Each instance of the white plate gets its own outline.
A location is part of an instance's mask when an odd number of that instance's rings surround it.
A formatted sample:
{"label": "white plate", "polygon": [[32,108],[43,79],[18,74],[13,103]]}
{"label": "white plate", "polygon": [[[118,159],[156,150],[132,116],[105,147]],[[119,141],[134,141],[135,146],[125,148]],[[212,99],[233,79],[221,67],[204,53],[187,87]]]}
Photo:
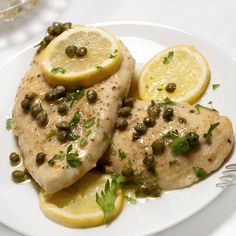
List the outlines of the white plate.
{"label": "white plate", "polygon": [[[108,226],[104,226],[87,229],[72,229],[61,226],[47,219],[39,209],[38,201],[36,192],[30,183],[20,184],[16,184],[12,182],[10,176],[13,169],[9,163],[8,157],[10,152],[16,150],[16,144],[12,134],[5,129],[5,120],[10,115],[14,100],[16,90],[19,83],[28,67],[35,50],[31,47],[26,50],[12,59],[0,68],[1,81],[0,92],[0,130],[1,134],[0,143],[1,148],[0,169],[0,180],[1,184],[0,193],[0,222],[19,232],[28,235],[47,235],[68,236],[81,235],[86,236],[101,235],[105,236],[126,235],[143,235],[161,231],[189,217],[204,207],[219,195],[223,191],[215,186],[221,171],[215,173],[205,180],[191,187],[180,190],[164,193],[161,198],[140,203],[133,205],[127,205],[119,217]],[[154,24],[135,22],[118,22],[114,23],[109,23],[97,24],[103,26],[121,38],[130,50],[137,62],[137,66],[139,67],[159,51],[169,46],[177,44],[190,44],[194,45],[205,55],[208,60],[212,73],[211,83],[201,102],[206,105],[208,101],[213,101],[216,108],[224,114],[229,116],[232,120],[236,120],[236,111],[233,107],[236,72],[236,67],[234,62],[224,53],[209,42],[195,35],[179,30],[164,26]],[[211,85],[218,82],[222,86],[213,92]],[[233,154],[228,162],[236,162],[236,156]]]}

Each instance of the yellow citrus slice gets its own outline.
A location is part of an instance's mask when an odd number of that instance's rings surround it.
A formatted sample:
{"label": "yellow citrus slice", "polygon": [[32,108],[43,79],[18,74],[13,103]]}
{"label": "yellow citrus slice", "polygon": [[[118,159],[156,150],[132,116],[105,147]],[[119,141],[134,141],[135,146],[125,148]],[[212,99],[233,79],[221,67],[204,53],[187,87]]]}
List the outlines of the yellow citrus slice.
{"label": "yellow citrus slice", "polygon": [[[140,74],[140,77],[138,83],[138,88],[141,99],[148,100],[162,100],[168,97],[172,100],[179,102],[185,101],[192,104],[201,97],[204,93],[206,89],[210,79],[210,70],[207,62],[203,55],[196,49],[192,46],[184,45],[179,45],[168,48],[161,52],[156,55],[145,65]],[[176,83],[176,89],[172,92],[167,92],[165,88],[170,83]]]}
{"label": "yellow citrus slice", "polygon": [[[121,64],[122,56],[118,41],[114,36],[103,29],[94,27],[81,26],[77,26],[62,33],[51,42],[42,53],[41,58],[41,65],[44,75],[47,80],[47,82],[53,86],[63,85],[70,89],[74,89],[82,86],[87,87],[91,86],[107,78],[116,72]],[[65,51],[68,46],[76,46],[77,48],[86,47],[87,51],[85,55],[80,57],[75,55],[71,57],[67,55]]]}
{"label": "yellow citrus slice", "polygon": [[[70,227],[76,227],[81,228],[92,227],[104,224],[104,214],[100,207],[96,202],[96,192],[100,194],[100,193],[104,188],[106,182],[109,177],[108,175],[103,175],[96,172],[88,172],[87,174],[74,184],[68,188],[62,190],[50,196],[45,196],[42,190],[39,195],[39,199],[40,207],[46,216],[52,220],[60,224]],[[115,206],[112,212],[108,219],[109,222],[116,217],[121,211],[123,207],[123,202],[124,200],[122,190],[118,190],[118,194],[115,202]]]}

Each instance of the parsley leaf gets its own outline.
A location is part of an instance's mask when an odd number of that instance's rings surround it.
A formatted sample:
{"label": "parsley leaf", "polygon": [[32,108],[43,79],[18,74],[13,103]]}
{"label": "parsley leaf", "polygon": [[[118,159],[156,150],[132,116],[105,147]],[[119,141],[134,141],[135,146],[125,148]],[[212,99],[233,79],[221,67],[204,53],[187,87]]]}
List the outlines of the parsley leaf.
{"label": "parsley leaf", "polygon": [[171,160],[173,161],[169,161],[169,166],[172,166],[178,164],[178,161],[176,160]]}
{"label": "parsley leaf", "polygon": [[91,117],[87,119],[84,124],[84,128],[88,129],[89,128],[90,128],[95,124],[96,120],[96,118],[95,117]]}
{"label": "parsley leaf", "polygon": [[34,49],[35,47],[39,47],[37,50],[38,53],[42,51],[42,50],[46,48],[47,44],[46,44],[45,40],[40,41],[36,46],[35,44]]}
{"label": "parsley leaf", "polygon": [[68,134],[68,139],[72,141],[74,141],[78,139],[79,137],[79,136],[75,134],[72,132]]}
{"label": "parsley leaf", "polygon": [[48,160],[48,164],[51,166],[53,166],[56,160],[57,161],[62,161],[65,157],[65,153],[64,155],[63,151],[60,151],[59,154],[54,155],[52,159]]}
{"label": "parsley leaf", "polygon": [[73,117],[71,118],[70,123],[71,126],[77,126],[80,120],[80,113],[79,112],[75,112]]}
{"label": "parsley leaf", "polygon": [[179,135],[178,130],[174,130],[174,132],[173,130],[169,131],[168,132],[168,133],[164,136],[171,139],[175,139],[175,138],[179,137]]}
{"label": "parsley leaf", "polygon": [[117,55],[116,54],[118,51],[116,48],[115,51],[111,54],[109,56],[110,59],[115,58]]}
{"label": "parsley leaf", "polygon": [[71,152],[72,150],[72,145],[70,145],[67,149],[66,158],[68,165],[73,168],[80,167],[82,165],[82,161],[81,160],[78,156],[79,156],[77,152],[77,151],[73,153]]}
{"label": "parsley leaf", "polygon": [[198,178],[200,180],[202,180],[206,178],[208,174],[207,173],[203,168],[199,167],[193,167],[193,170],[195,174]]}
{"label": "parsley leaf", "polygon": [[8,118],[6,121],[6,128],[9,132],[12,128],[12,118]]}
{"label": "parsley leaf", "polygon": [[66,70],[60,67],[54,67],[56,68],[52,68],[51,73],[56,74],[63,74],[67,71]]}
{"label": "parsley leaf", "polygon": [[122,149],[118,149],[118,154],[120,159],[122,159],[126,158],[126,154]]}
{"label": "parsley leaf", "polygon": [[47,140],[48,139],[54,136],[55,134],[56,136],[56,131],[57,130],[54,129],[50,130],[46,135]]}
{"label": "parsley leaf", "polygon": [[111,179],[113,180],[109,180],[109,178],[106,182],[105,187],[100,194],[96,193],[96,201],[103,211],[104,215],[104,222],[106,223],[114,208],[117,195],[119,187],[119,184],[115,178]]}
{"label": "parsley leaf", "polygon": [[200,104],[197,104],[194,106],[197,110],[199,114],[200,112],[200,108],[206,109],[206,110],[218,112],[217,110],[212,107],[211,108],[207,107],[204,106]]}
{"label": "parsley leaf", "polygon": [[206,134],[205,132],[203,137],[208,140],[212,137],[212,132],[220,123],[221,122],[216,122],[218,123],[211,124]]}
{"label": "parsley leaf", "polygon": [[180,155],[185,153],[189,151],[190,150],[190,146],[188,141],[186,137],[185,136],[183,137],[179,137],[175,138],[171,144],[170,143],[171,151],[174,155]]}
{"label": "parsley leaf", "polygon": [[84,96],[85,90],[84,88],[80,88],[78,89],[74,92],[69,95],[68,97],[67,95],[66,102],[71,102],[70,105],[71,108],[74,102],[79,100]]}
{"label": "parsley leaf", "polygon": [[103,141],[107,142],[109,145],[109,146],[114,148],[115,146],[114,142],[111,137],[110,138],[106,132],[104,132],[103,135]]}
{"label": "parsley leaf", "polygon": [[220,88],[220,84],[213,84],[212,87],[213,90],[216,90],[219,86]]}
{"label": "parsley leaf", "polygon": [[174,52],[172,51],[170,51],[166,57],[165,56],[163,60],[163,64],[165,64],[165,65],[170,63],[170,62],[172,59],[174,55]]}
{"label": "parsley leaf", "polygon": [[165,98],[163,103],[160,104],[164,106],[168,105],[173,106],[177,104],[169,98],[167,97]]}

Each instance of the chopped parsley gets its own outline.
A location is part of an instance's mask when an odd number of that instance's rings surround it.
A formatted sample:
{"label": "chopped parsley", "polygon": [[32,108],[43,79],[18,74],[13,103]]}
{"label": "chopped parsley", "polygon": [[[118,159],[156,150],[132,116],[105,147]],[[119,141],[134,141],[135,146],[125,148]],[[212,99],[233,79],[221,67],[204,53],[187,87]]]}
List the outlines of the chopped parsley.
{"label": "chopped parsley", "polygon": [[126,158],[126,154],[122,149],[118,149],[118,154],[120,159],[122,159]]}
{"label": "chopped parsley", "polygon": [[169,161],[169,166],[172,166],[178,164],[178,161],[176,160],[171,160],[173,161]]}
{"label": "chopped parsley", "polygon": [[59,154],[54,155],[52,159],[48,160],[48,164],[51,166],[53,166],[56,160],[57,161],[62,161],[65,157],[65,155],[63,151],[60,151]]}
{"label": "chopped parsley", "polygon": [[190,150],[190,146],[188,141],[186,137],[185,136],[183,137],[179,137],[175,138],[171,144],[170,143],[171,151],[174,155],[180,155],[185,153],[189,151]]}
{"label": "chopped parsley", "polygon": [[137,200],[135,196],[129,196],[125,195],[125,199],[130,203],[132,204],[136,204],[137,202]]}
{"label": "chopped parsley", "polygon": [[54,129],[50,130],[46,135],[47,140],[48,139],[54,136],[55,134],[56,136],[56,131],[57,130]]}
{"label": "chopped parsley", "polygon": [[89,130],[86,131],[84,135],[86,137],[88,137],[91,133],[92,132],[90,128]]}
{"label": "chopped parsley", "polygon": [[70,125],[73,126],[77,126],[80,120],[80,112],[75,112],[73,116],[70,121]]}
{"label": "chopped parsley", "polygon": [[92,127],[96,122],[96,117],[91,117],[87,119],[84,124],[84,128],[86,128],[87,129]]}
{"label": "chopped parsley", "polygon": [[82,166],[82,162],[81,159],[80,159],[78,154],[76,150],[76,152],[72,152],[72,145],[70,145],[67,149],[66,158],[67,162],[70,167],[74,168]]}
{"label": "chopped parsley", "polygon": [[167,97],[165,98],[163,103],[160,104],[164,106],[171,105],[169,106],[174,106],[177,104],[175,102],[170,99],[170,98]]}
{"label": "chopped parsley", "polygon": [[166,57],[165,56],[163,60],[163,64],[165,64],[165,65],[170,63],[170,62],[172,59],[174,55],[174,52],[172,51],[170,51]]}
{"label": "chopped parsley", "polygon": [[[200,104],[197,104],[194,106],[197,110],[199,114],[200,112],[200,108],[205,109],[210,111],[214,111],[219,112],[217,110],[212,107],[211,108],[207,107],[204,106]],[[211,104],[212,104],[212,103],[211,102]]]}
{"label": "chopped parsley", "polygon": [[101,70],[103,69],[103,67],[98,65],[97,64],[96,69]]}
{"label": "chopped parsley", "polygon": [[68,139],[72,141],[74,141],[78,139],[79,137],[79,136],[75,134],[72,132],[68,134]]}
{"label": "chopped parsley", "polygon": [[37,50],[38,53],[42,51],[42,50],[46,48],[47,44],[46,44],[45,40],[40,41],[36,46],[35,44],[34,49],[35,47],[39,47]]}
{"label": "chopped parsley", "polygon": [[167,138],[174,139],[178,137],[179,137],[179,135],[178,130],[170,130],[172,131],[168,131],[168,133],[164,136]]}
{"label": "chopped parsley", "polygon": [[157,88],[158,91],[163,91],[165,89],[161,88]]}
{"label": "chopped parsley", "polygon": [[114,148],[115,146],[114,142],[110,136],[109,138],[109,136],[105,131],[103,134],[103,141],[104,141],[109,144],[109,146]]}
{"label": "chopped parsley", "polygon": [[66,70],[60,67],[54,67],[56,68],[52,68],[51,73],[54,74],[63,74],[67,71]]}
{"label": "chopped parsley", "polygon": [[79,100],[84,96],[85,90],[84,88],[81,88],[77,89],[75,92],[71,93],[68,97],[67,95],[66,102],[70,102],[70,107],[72,107],[74,102]]}
{"label": "chopped parsley", "polygon": [[208,174],[207,173],[203,168],[199,167],[193,167],[193,170],[195,174],[198,178],[200,180],[202,180],[206,178]]}
{"label": "chopped parsley", "polygon": [[6,121],[6,128],[9,132],[12,128],[12,118],[8,118]]}
{"label": "chopped parsley", "polygon": [[220,88],[220,84],[213,84],[212,87],[213,90],[216,90],[219,86]]}
{"label": "chopped parsley", "polygon": [[100,125],[100,118],[97,118],[96,121],[96,127],[98,128]]}
{"label": "chopped parsley", "polygon": [[79,147],[83,147],[82,148],[86,146],[88,143],[87,139],[85,138],[81,138],[80,141],[79,145],[81,146]]}
{"label": "chopped parsley", "polygon": [[218,123],[211,124],[206,134],[205,132],[203,137],[207,140],[209,140],[212,136],[212,132],[220,123],[221,122],[216,122]]}

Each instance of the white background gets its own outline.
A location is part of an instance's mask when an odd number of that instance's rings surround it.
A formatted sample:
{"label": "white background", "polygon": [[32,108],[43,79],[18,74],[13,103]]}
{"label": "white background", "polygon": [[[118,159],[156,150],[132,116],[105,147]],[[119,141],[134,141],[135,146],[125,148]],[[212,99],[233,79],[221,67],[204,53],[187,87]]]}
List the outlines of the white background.
{"label": "white background", "polygon": [[[30,44],[40,40],[43,36],[47,25],[52,21],[56,19],[60,21],[69,21],[79,24],[88,24],[97,22],[112,21],[142,21],[153,22],[183,29],[199,35],[209,40],[227,53],[236,61],[236,0],[66,0],[40,0],[39,4],[28,14],[16,20],[14,23],[0,24],[0,65],[4,63],[13,56],[18,53]],[[187,220],[159,234],[161,236],[204,236],[208,235],[213,236],[231,236],[236,235],[236,187],[233,186],[222,193],[217,199],[204,209]],[[20,235],[0,225],[0,235],[5,236]],[[0,78],[2,80],[7,78]]]}

